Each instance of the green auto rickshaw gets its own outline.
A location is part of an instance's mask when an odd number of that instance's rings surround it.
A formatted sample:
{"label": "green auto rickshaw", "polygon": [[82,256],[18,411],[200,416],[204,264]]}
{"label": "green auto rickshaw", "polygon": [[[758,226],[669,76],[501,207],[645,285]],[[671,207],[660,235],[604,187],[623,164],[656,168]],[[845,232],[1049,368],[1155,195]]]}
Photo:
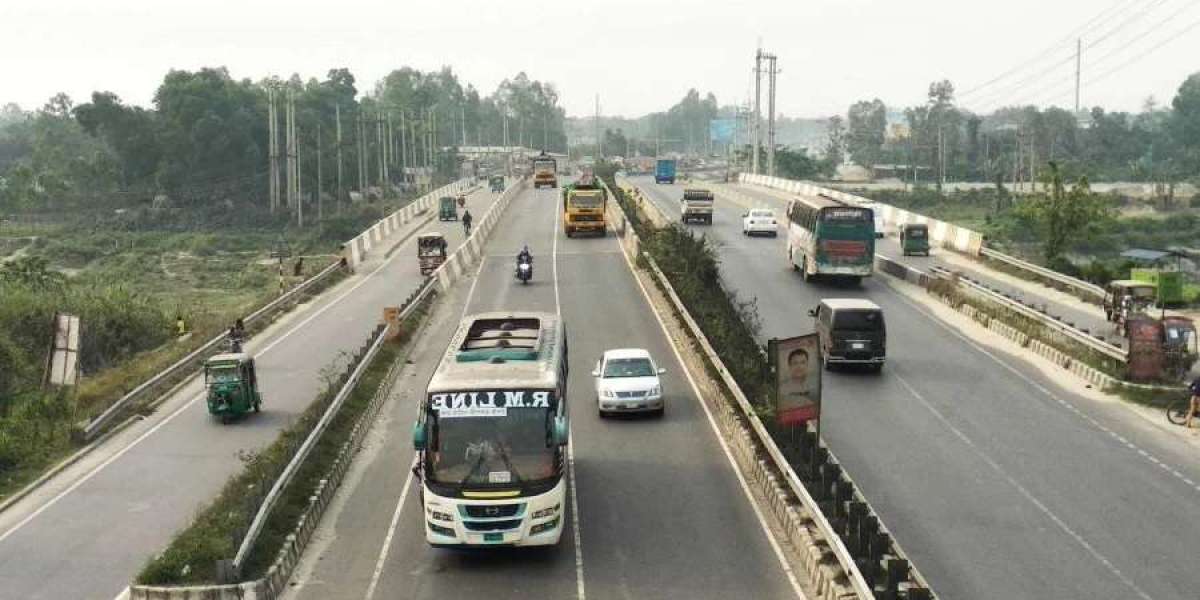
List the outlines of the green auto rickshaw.
{"label": "green auto rickshaw", "polygon": [[926,224],[905,224],[900,227],[899,238],[902,252],[905,256],[917,254],[922,254],[926,256],[930,254],[929,232]]}
{"label": "green auto rickshaw", "polygon": [[249,412],[260,412],[262,400],[258,388],[254,360],[248,354],[237,352],[214,355],[206,361],[204,371],[208,410],[210,414],[221,419],[222,423],[226,423]]}
{"label": "green auto rickshaw", "polygon": [[457,209],[455,205],[455,198],[450,196],[445,196],[440,198],[439,205],[439,220],[444,221],[458,221],[458,216]]}
{"label": "green auto rickshaw", "polygon": [[492,176],[489,181],[490,186],[490,190],[495,193],[503,192],[505,188],[504,176]]}

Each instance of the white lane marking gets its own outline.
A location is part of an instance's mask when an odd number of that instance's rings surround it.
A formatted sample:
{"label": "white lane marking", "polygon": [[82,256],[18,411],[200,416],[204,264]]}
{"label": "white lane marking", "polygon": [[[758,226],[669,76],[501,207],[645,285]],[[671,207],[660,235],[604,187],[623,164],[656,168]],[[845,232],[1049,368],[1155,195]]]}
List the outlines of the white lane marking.
{"label": "white lane marking", "polygon": [[1104,566],[1123,583],[1140,597],[1147,600],[1152,598],[1142,590],[1084,538],[1069,526],[1026,488],[1018,482],[994,460],[970,439],[966,434],[956,427],[921,394],[903,377],[893,370],[893,376],[940,422],[957,437],[994,471],[998,474],[1056,525]]}
{"label": "white lane marking", "polygon": [[[193,397],[126,446],[88,472],[64,490],[45,503],[8,530],[0,534],[0,542],[2,542],[92,478],[100,472],[168,423],[204,396],[202,392]],[[397,251],[352,287],[326,304],[253,355],[257,359],[305,326],[318,316],[337,304],[367,282],[399,256]]]}
{"label": "white lane marking", "polygon": [[652,313],[655,317],[667,341],[692,389],[694,396],[704,411],[711,428],[729,463],[749,503],[797,598],[803,599],[807,598],[788,561],[765,518],[749,486],[741,472],[711,412],[707,406],[696,382],[687,368],[681,355],[671,338],[670,332],[656,309],[648,292],[636,275],[635,267],[629,258],[628,254],[623,252],[627,264]]}
{"label": "white lane marking", "polygon": [[[991,359],[1044,395],[1078,416],[1092,426],[1102,431],[1111,431],[1094,418],[1083,412],[1073,404],[1057,396],[1053,392],[993,353],[958,331],[901,293],[896,293],[895,296],[907,304],[917,312],[979,352]],[[1147,458],[1153,456],[1125,438],[1118,436],[1118,440],[1128,448]],[[1172,473],[1175,477],[1190,487],[1200,491],[1200,486],[1194,486],[1186,477]]]}
{"label": "white lane marking", "polygon": [[[578,503],[577,481],[575,469],[574,444],[574,437],[571,433],[569,424],[568,460],[569,480],[571,491],[572,527],[575,550],[575,565],[577,581],[577,600],[586,600],[586,595],[584,577],[584,565]],[[554,211],[555,217],[552,221],[552,273],[556,312],[561,321],[561,308],[558,269],[558,245],[559,235],[557,211]]]}
{"label": "white lane marking", "polygon": [[414,470],[417,465],[418,458],[414,456],[400,495],[392,516],[390,524],[379,554],[376,563],[369,585],[364,596],[364,600],[372,600],[382,573],[400,518],[414,475]]}

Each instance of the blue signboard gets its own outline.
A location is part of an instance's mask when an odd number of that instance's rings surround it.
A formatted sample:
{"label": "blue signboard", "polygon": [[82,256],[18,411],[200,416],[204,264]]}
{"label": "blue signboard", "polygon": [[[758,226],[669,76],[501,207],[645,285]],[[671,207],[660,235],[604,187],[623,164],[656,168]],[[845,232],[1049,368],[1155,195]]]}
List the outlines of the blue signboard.
{"label": "blue signboard", "polygon": [[732,142],[735,128],[735,119],[714,119],[710,121],[710,138],[713,143],[728,143]]}

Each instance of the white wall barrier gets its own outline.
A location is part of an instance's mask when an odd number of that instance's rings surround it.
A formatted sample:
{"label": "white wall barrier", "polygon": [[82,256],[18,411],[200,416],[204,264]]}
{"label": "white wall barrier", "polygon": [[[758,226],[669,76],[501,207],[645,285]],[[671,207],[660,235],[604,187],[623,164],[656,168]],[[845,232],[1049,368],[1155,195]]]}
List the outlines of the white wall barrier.
{"label": "white wall barrier", "polygon": [[388,215],[351,240],[344,244],[342,254],[350,268],[354,269],[365,260],[371,249],[412,220],[419,213],[429,210],[437,200],[444,196],[468,193],[473,186],[472,179],[462,179],[430,192]]}

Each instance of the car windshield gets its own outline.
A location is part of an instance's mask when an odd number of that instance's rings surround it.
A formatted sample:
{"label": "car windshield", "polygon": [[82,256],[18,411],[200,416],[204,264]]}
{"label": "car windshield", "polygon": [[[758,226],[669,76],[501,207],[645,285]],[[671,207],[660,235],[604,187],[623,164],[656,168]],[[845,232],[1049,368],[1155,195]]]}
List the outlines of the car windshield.
{"label": "car windshield", "polygon": [[500,414],[485,416],[438,417],[436,412],[431,414],[432,443],[428,455],[431,479],[438,482],[465,485],[514,484],[545,479],[554,475],[555,449],[549,437],[549,424],[554,408],[500,408]]}
{"label": "car windshield", "polygon": [[603,378],[643,377],[655,375],[653,366],[649,359],[645,358],[614,358],[608,360],[605,364]]}
{"label": "car windshield", "polygon": [[842,310],[835,312],[833,328],[836,330],[849,331],[877,331],[883,329],[883,318],[881,312],[873,310]]}

